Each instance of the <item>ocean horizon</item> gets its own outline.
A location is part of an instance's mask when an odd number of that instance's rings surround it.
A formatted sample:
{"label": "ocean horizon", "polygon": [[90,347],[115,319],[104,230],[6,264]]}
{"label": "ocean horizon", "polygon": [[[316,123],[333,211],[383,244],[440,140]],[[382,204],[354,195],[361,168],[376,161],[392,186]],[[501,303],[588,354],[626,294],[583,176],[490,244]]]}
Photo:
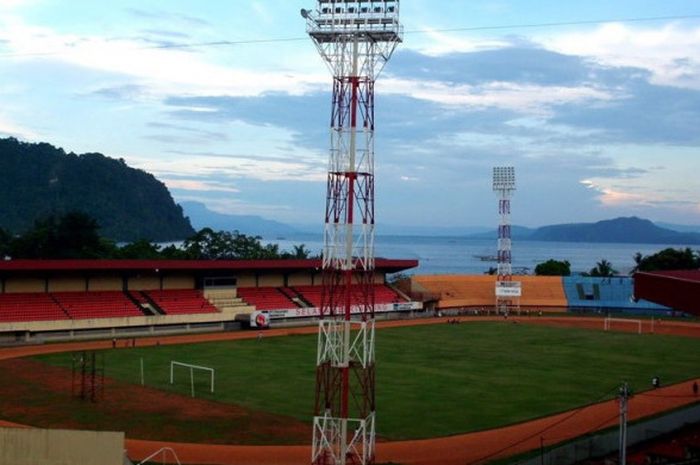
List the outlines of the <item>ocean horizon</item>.
{"label": "ocean horizon", "polygon": [[[394,259],[414,259],[419,261],[419,267],[406,271],[410,274],[484,274],[492,267],[497,266],[495,262],[483,261],[481,257],[496,255],[496,240],[441,236],[412,236],[378,235],[375,238],[375,256]],[[634,255],[639,252],[645,255],[653,254],[666,248],[689,248],[698,249],[698,245],[672,244],[643,244],[568,242],[513,240],[513,267],[515,272],[534,274],[535,265],[550,259],[570,261],[572,273],[580,273],[587,272],[603,259],[608,260],[619,273],[628,275],[635,266]],[[281,250],[292,250],[294,245],[303,244],[314,255],[320,254],[323,243],[321,234],[300,233],[273,238],[264,238],[263,243],[277,243]]]}

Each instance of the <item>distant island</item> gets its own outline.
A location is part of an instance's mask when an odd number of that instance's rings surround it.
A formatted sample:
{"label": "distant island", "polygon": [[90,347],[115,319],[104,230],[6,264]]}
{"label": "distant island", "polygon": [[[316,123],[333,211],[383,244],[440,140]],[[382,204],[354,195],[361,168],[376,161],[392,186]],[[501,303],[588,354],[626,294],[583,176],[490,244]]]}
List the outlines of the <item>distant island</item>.
{"label": "distant island", "polygon": [[157,241],[182,240],[195,232],[181,209],[174,201],[165,185],[147,172],[129,167],[122,159],[109,158],[99,153],[77,154],[66,152],[47,143],[25,143],[12,138],[0,139],[0,227],[12,234],[22,233],[32,227],[35,221],[51,215],[59,216],[71,211],[80,211],[99,221],[101,235],[115,241],[128,241],[142,239]]}
{"label": "distant island", "polygon": [[[592,223],[580,223],[553,225],[532,229],[514,226],[513,237],[517,240],[567,242],[610,243],[668,244],[675,245],[683,245],[700,244],[700,233],[694,232],[681,232],[661,227],[648,220],[635,217],[623,217]],[[496,237],[495,231],[485,234],[472,235],[468,237],[483,239]]]}

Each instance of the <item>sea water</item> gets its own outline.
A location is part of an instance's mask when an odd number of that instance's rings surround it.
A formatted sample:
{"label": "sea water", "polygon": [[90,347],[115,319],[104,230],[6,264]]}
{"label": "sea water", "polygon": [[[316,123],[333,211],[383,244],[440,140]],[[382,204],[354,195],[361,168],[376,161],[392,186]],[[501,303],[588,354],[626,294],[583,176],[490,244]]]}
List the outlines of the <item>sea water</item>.
{"label": "sea water", "polygon": [[[386,236],[378,235],[375,239],[375,256],[393,259],[418,259],[419,266],[406,272],[410,274],[482,274],[488,272],[490,267],[495,267],[497,263],[482,260],[482,258],[496,255],[496,240],[473,239],[458,237],[415,236]],[[604,259],[612,263],[614,269],[623,274],[629,273],[635,265],[634,255],[639,252],[645,255],[652,254],[669,247],[681,248],[698,246],[651,244],[635,244],[533,241],[517,240],[513,242],[513,266],[516,271],[534,274],[535,265],[550,259],[570,261],[573,273],[586,272],[595,267],[597,262]],[[281,250],[292,251],[294,245],[304,244],[312,255],[319,255],[322,249],[322,238],[320,234],[296,234],[291,236],[265,239],[264,243],[278,243]]]}

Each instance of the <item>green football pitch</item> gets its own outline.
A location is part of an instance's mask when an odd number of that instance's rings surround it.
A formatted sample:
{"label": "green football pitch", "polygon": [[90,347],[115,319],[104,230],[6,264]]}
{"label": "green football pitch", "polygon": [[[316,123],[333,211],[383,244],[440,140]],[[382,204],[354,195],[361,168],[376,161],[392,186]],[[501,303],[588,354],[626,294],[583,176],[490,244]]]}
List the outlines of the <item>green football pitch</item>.
{"label": "green football pitch", "polygon": [[[621,383],[627,380],[635,391],[651,389],[651,378],[657,376],[666,384],[700,376],[700,339],[619,333],[496,322],[394,328],[378,330],[376,351],[378,434],[387,439],[425,438],[493,428],[562,411],[614,396]],[[170,361],[176,361],[210,367],[216,369],[216,392],[210,395],[208,373],[195,372],[195,396],[278,414],[288,415],[309,423],[313,406],[316,336],[288,336],[198,344],[112,350],[105,352],[106,376],[136,384],[140,383],[140,365],[143,360],[146,385],[190,395],[190,370],[177,368],[175,384],[169,385]],[[36,357],[53,365],[70,366],[70,353]]]}

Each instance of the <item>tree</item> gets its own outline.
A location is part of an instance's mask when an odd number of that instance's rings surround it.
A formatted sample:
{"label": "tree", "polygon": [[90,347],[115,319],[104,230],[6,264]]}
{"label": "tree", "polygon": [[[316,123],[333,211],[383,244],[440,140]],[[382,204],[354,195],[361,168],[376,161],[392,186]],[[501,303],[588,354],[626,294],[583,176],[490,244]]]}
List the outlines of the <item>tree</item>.
{"label": "tree", "polygon": [[271,259],[308,258],[309,252],[304,245],[294,246],[294,253],[280,252],[278,244],[271,244],[263,245],[261,236],[249,236],[238,232],[214,231],[210,228],[204,228],[186,240],[183,246],[183,250],[188,259],[212,259],[216,260],[225,259],[246,259],[250,260]]}
{"label": "tree", "polygon": [[681,270],[700,269],[700,253],[689,248],[681,249],[666,248],[655,254],[645,256],[640,253],[635,254],[634,258],[636,265],[633,272],[644,271]]}
{"label": "tree", "polygon": [[0,260],[7,256],[11,256],[11,251],[12,237],[4,228],[0,228]]}
{"label": "tree", "polygon": [[551,259],[547,261],[539,264],[535,268],[535,274],[541,276],[571,276],[570,261],[560,261]]}
{"label": "tree", "polygon": [[138,240],[121,247],[117,252],[117,258],[126,259],[158,259],[163,258],[161,251],[161,246],[158,245],[146,240]]}
{"label": "tree", "polygon": [[116,254],[116,247],[111,241],[101,238],[99,234],[99,225],[95,219],[81,212],[70,212],[60,217],[52,216],[36,221],[33,228],[24,234],[13,239],[10,246],[10,255],[14,258],[43,259],[84,259],[111,258]]}
{"label": "tree", "polygon": [[595,277],[611,277],[619,273],[617,270],[613,269],[612,264],[604,259],[599,262],[597,262],[596,266],[590,270],[589,275]]}

